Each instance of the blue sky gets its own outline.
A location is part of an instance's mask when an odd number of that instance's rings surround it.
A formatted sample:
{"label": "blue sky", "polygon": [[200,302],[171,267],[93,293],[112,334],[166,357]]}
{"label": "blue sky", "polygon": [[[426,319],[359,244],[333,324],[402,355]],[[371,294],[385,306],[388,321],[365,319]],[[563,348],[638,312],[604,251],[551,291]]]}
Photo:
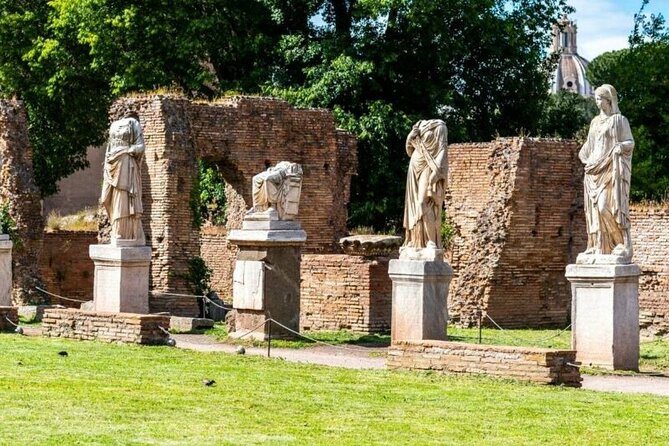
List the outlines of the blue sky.
{"label": "blue sky", "polygon": [[[627,39],[633,26],[633,16],[640,8],[642,0],[568,0],[568,4],[576,8],[576,12],[569,17],[577,23],[578,31],[578,53],[590,61],[603,52],[624,48],[628,46]],[[669,0],[651,0],[645,9],[645,13],[661,13],[669,22]]]}

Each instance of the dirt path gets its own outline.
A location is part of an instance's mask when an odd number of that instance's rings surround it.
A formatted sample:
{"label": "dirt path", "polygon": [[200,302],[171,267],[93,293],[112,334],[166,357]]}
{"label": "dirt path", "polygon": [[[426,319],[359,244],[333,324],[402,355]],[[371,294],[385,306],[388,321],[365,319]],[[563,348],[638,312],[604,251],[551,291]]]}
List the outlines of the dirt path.
{"label": "dirt path", "polygon": [[[300,349],[272,348],[271,357],[279,357],[288,361],[318,364],[322,365],[358,369],[384,369],[386,348],[372,348],[353,346],[332,347],[328,346],[319,346]],[[603,375],[599,376],[583,375],[583,389],[598,391],[629,393],[643,393],[664,396],[669,396],[669,377],[663,376],[647,376]],[[235,353],[237,346],[218,342],[212,338],[204,335],[194,335],[182,334],[173,336],[177,342],[177,347],[197,351]],[[267,356],[267,348],[246,347],[246,354]]]}
{"label": "dirt path", "polygon": [[[270,353],[272,357],[282,358],[288,361],[308,363],[347,368],[360,369],[385,369],[385,358],[386,348],[350,346],[333,347],[325,346],[317,346],[308,348],[300,349],[272,348]],[[235,353],[237,346],[218,342],[208,336],[182,334],[173,336],[177,342],[177,347],[199,351]],[[267,348],[245,347],[246,354],[262,356],[267,356]]]}

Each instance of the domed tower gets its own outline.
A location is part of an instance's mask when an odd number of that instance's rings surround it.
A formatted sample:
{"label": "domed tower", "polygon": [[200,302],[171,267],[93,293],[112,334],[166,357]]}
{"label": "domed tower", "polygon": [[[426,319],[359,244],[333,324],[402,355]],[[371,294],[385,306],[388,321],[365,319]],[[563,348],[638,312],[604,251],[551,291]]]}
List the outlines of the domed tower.
{"label": "domed tower", "polygon": [[551,51],[560,54],[560,59],[553,80],[551,91],[555,93],[563,89],[565,89],[584,96],[593,96],[593,90],[586,78],[586,69],[589,62],[577,53],[577,26],[573,21],[569,20],[567,16],[563,16],[559,23],[553,26],[553,42]]}

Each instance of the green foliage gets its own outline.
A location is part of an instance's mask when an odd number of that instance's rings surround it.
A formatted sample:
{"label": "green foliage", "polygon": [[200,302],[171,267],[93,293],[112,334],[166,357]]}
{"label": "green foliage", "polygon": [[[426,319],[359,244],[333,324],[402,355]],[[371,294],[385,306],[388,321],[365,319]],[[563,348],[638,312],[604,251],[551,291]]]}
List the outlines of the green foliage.
{"label": "green foliage", "polygon": [[613,84],[619,93],[621,111],[629,120],[636,143],[633,156],[631,193],[633,200],[660,200],[665,198],[669,190],[669,153],[666,149],[669,145],[669,103],[666,99],[669,95],[669,36],[662,17],[647,18],[642,14],[643,8],[635,18],[635,28],[630,39],[632,46],[627,49],[605,53],[592,61],[588,68],[588,77],[592,84],[597,86],[606,83]]}
{"label": "green foliage", "polygon": [[16,248],[22,247],[22,241],[19,235],[18,228],[16,222],[10,213],[9,203],[5,202],[0,204],[0,234],[5,234],[9,235],[10,239],[13,243]]}
{"label": "green foliage", "polygon": [[444,249],[448,249],[450,246],[453,238],[456,234],[456,230],[451,221],[446,214],[445,209],[442,213],[442,218],[440,230],[441,234],[442,245]]}
{"label": "green foliage", "polygon": [[200,296],[207,295],[211,290],[211,281],[212,271],[201,257],[197,256],[190,259],[188,265],[188,271],[186,278],[191,288],[192,294]]}
{"label": "green foliage", "polygon": [[564,0],[480,0],[219,0],[118,2],[113,0],[0,0],[0,94],[19,96],[27,105],[35,154],[35,169],[43,195],[53,193],[58,179],[85,165],[85,147],[103,140],[109,104],[118,95],[134,91],[176,88],[190,97],[212,98],[226,91],[263,92],[280,96],[299,106],[331,108],[338,125],[358,136],[359,170],[352,186],[350,210],[351,226],[371,225],[378,229],[400,227],[407,163],[403,142],[411,126],[417,119],[442,118],[448,123],[451,142],[491,140],[492,136],[517,134],[523,127],[533,134],[545,99],[551,64],[545,61],[551,26],[566,9]]}
{"label": "green foliage", "polygon": [[[550,64],[544,63],[552,25],[558,18],[565,4],[561,1],[530,1],[526,2],[445,0],[334,1],[314,0],[297,3],[311,7],[310,14],[300,15],[299,23],[292,22],[291,32],[282,38],[279,52],[282,59],[275,70],[276,75],[265,91],[285,98],[297,105],[326,107],[334,110],[338,125],[358,135],[359,171],[353,182],[350,208],[351,226],[371,225],[378,229],[400,225],[403,205],[404,181],[408,160],[404,151],[405,136],[417,119],[440,118],[446,120],[453,142],[489,140],[496,134],[515,134],[522,128],[534,129],[541,105],[546,97]],[[265,0],[274,7],[276,21],[284,27],[291,16],[289,2]],[[306,18],[319,14],[322,20],[319,24]]]}
{"label": "green foliage", "polygon": [[258,0],[198,0],[186,2],[167,2],[160,0],[136,2],[120,2],[112,0],[0,0],[0,96],[15,96],[23,100],[27,108],[37,181],[43,196],[55,193],[57,180],[86,166],[86,147],[102,143],[108,123],[107,115],[112,99],[127,92],[174,87],[191,96],[213,97],[220,91],[231,89],[258,90],[258,83],[268,77],[268,61],[272,59],[274,44],[278,37],[269,13]]}
{"label": "green foliage", "polygon": [[225,225],[227,221],[227,202],[225,192],[225,183],[221,173],[217,166],[200,160],[198,163],[198,175],[192,191],[191,205],[194,215],[195,225],[200,226],[205,222],[215,225]]}
{"label": "green foliage", "polygon": [[587,130],[592,119],[599,112],[593,97],[586,98],[576,93],[573,93],[566,90],[561,91],[548,97],[542,109],[541,117],[537,126],[537,134],[541,136],[550,137],[556,137],[568,139],[577,139],[585,134],[587,137]]}

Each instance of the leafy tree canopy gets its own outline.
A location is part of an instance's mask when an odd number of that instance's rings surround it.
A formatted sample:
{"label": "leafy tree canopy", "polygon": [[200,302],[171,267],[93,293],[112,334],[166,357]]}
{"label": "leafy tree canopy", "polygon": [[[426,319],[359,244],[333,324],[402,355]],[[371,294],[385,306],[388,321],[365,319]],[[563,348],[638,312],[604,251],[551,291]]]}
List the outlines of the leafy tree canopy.
{"label": "leafy tree canopy", "polygon": [[567,90],[562,90],[557,93],[549,95],[543,106],[536,130],[537,134],[541,136],[585,140],[590,122],[598,112],[594,98],[590,97],[585,97]]}
{"label": "leafy tree canopy", "polygon": [[612,84],[617,89],[620,100],[620,109],[630,122],[636,144],[634,153],[632,179],[632,198],[636,200],[647,199],[657,200],[666,198],[669,190],[669,126],[669,104],[666,99],[669,95],[669,35],[662,16],[646,16],[643,12],[644,1],[640,12],[635,17],[635,26],[630,39],[630,48],[606,53],[593,60],[588,68],[588,77],[593,85]]}
{"label": "leafy tree canopy", "polygon": [[27,106],[37,179],[43,195],[54,194],[59,179],[85,166],[86,146],[101,143],[108,125],[107,112],[113,98],[128,92],[164,88],[177,88],[192,96],[213,96],[228,89],[252,91],[269,76],[266,62],[276,42],[277,31],[268,10],[256,1],[236,0],[199,0],[184,2],[149,0],[120,2],[112,0],[0,0],[0,95],[20,97]]}
{"label": "leafy tree canopy", "polygon": [[[301,16],[301,25],[293,22],[292,31],[282,36],[276,75],[265,91],[285,98],[298,105],[326,107],[334,110],[339,124],[358,136],[360,167],[352,188],[351,225],[399,226],[403,203],[404,179],[407,163],[403,140],[415,120],[428,118],[443,118],[448,124],[451,141],[475,141],[488,140],[497,134],[516,134],[523,129],[535,130],[542,102],[547,98],[549,72],[552,68],[544,50],[550,42],[551,28],[565,8],[563,1],[427,0],[316,0],[302,3],[312,8],[309,14]],[[280,19],[290,18],[291,2],[267,0]]]}
{"label": "leafy tree canopy", "polygon": [[56,180],[85,165],[85,147],[100,142],[108,123],[106,114],[113,97],[132,91],[175,87],[194,97],[213,97],[230,90],[278,95],[297,105],[332,108],[339,125],[358,135],[360,167],[353,186],[351,210],[352,225],[399,226],[407,161],[403,140],[416,119],[441,118],[448,123],[451,141],[479,141],[536,128],[547,92],[551,64],[545,59],[552,25],[566,9],[564,0],[265,0],[196,0],[185,2],[158,0],[129,1],[103,0],[0,0],[0,79],[0,94],[17,96],[25,101],[29,113],[36,171],[44,195],[54,192]]}

